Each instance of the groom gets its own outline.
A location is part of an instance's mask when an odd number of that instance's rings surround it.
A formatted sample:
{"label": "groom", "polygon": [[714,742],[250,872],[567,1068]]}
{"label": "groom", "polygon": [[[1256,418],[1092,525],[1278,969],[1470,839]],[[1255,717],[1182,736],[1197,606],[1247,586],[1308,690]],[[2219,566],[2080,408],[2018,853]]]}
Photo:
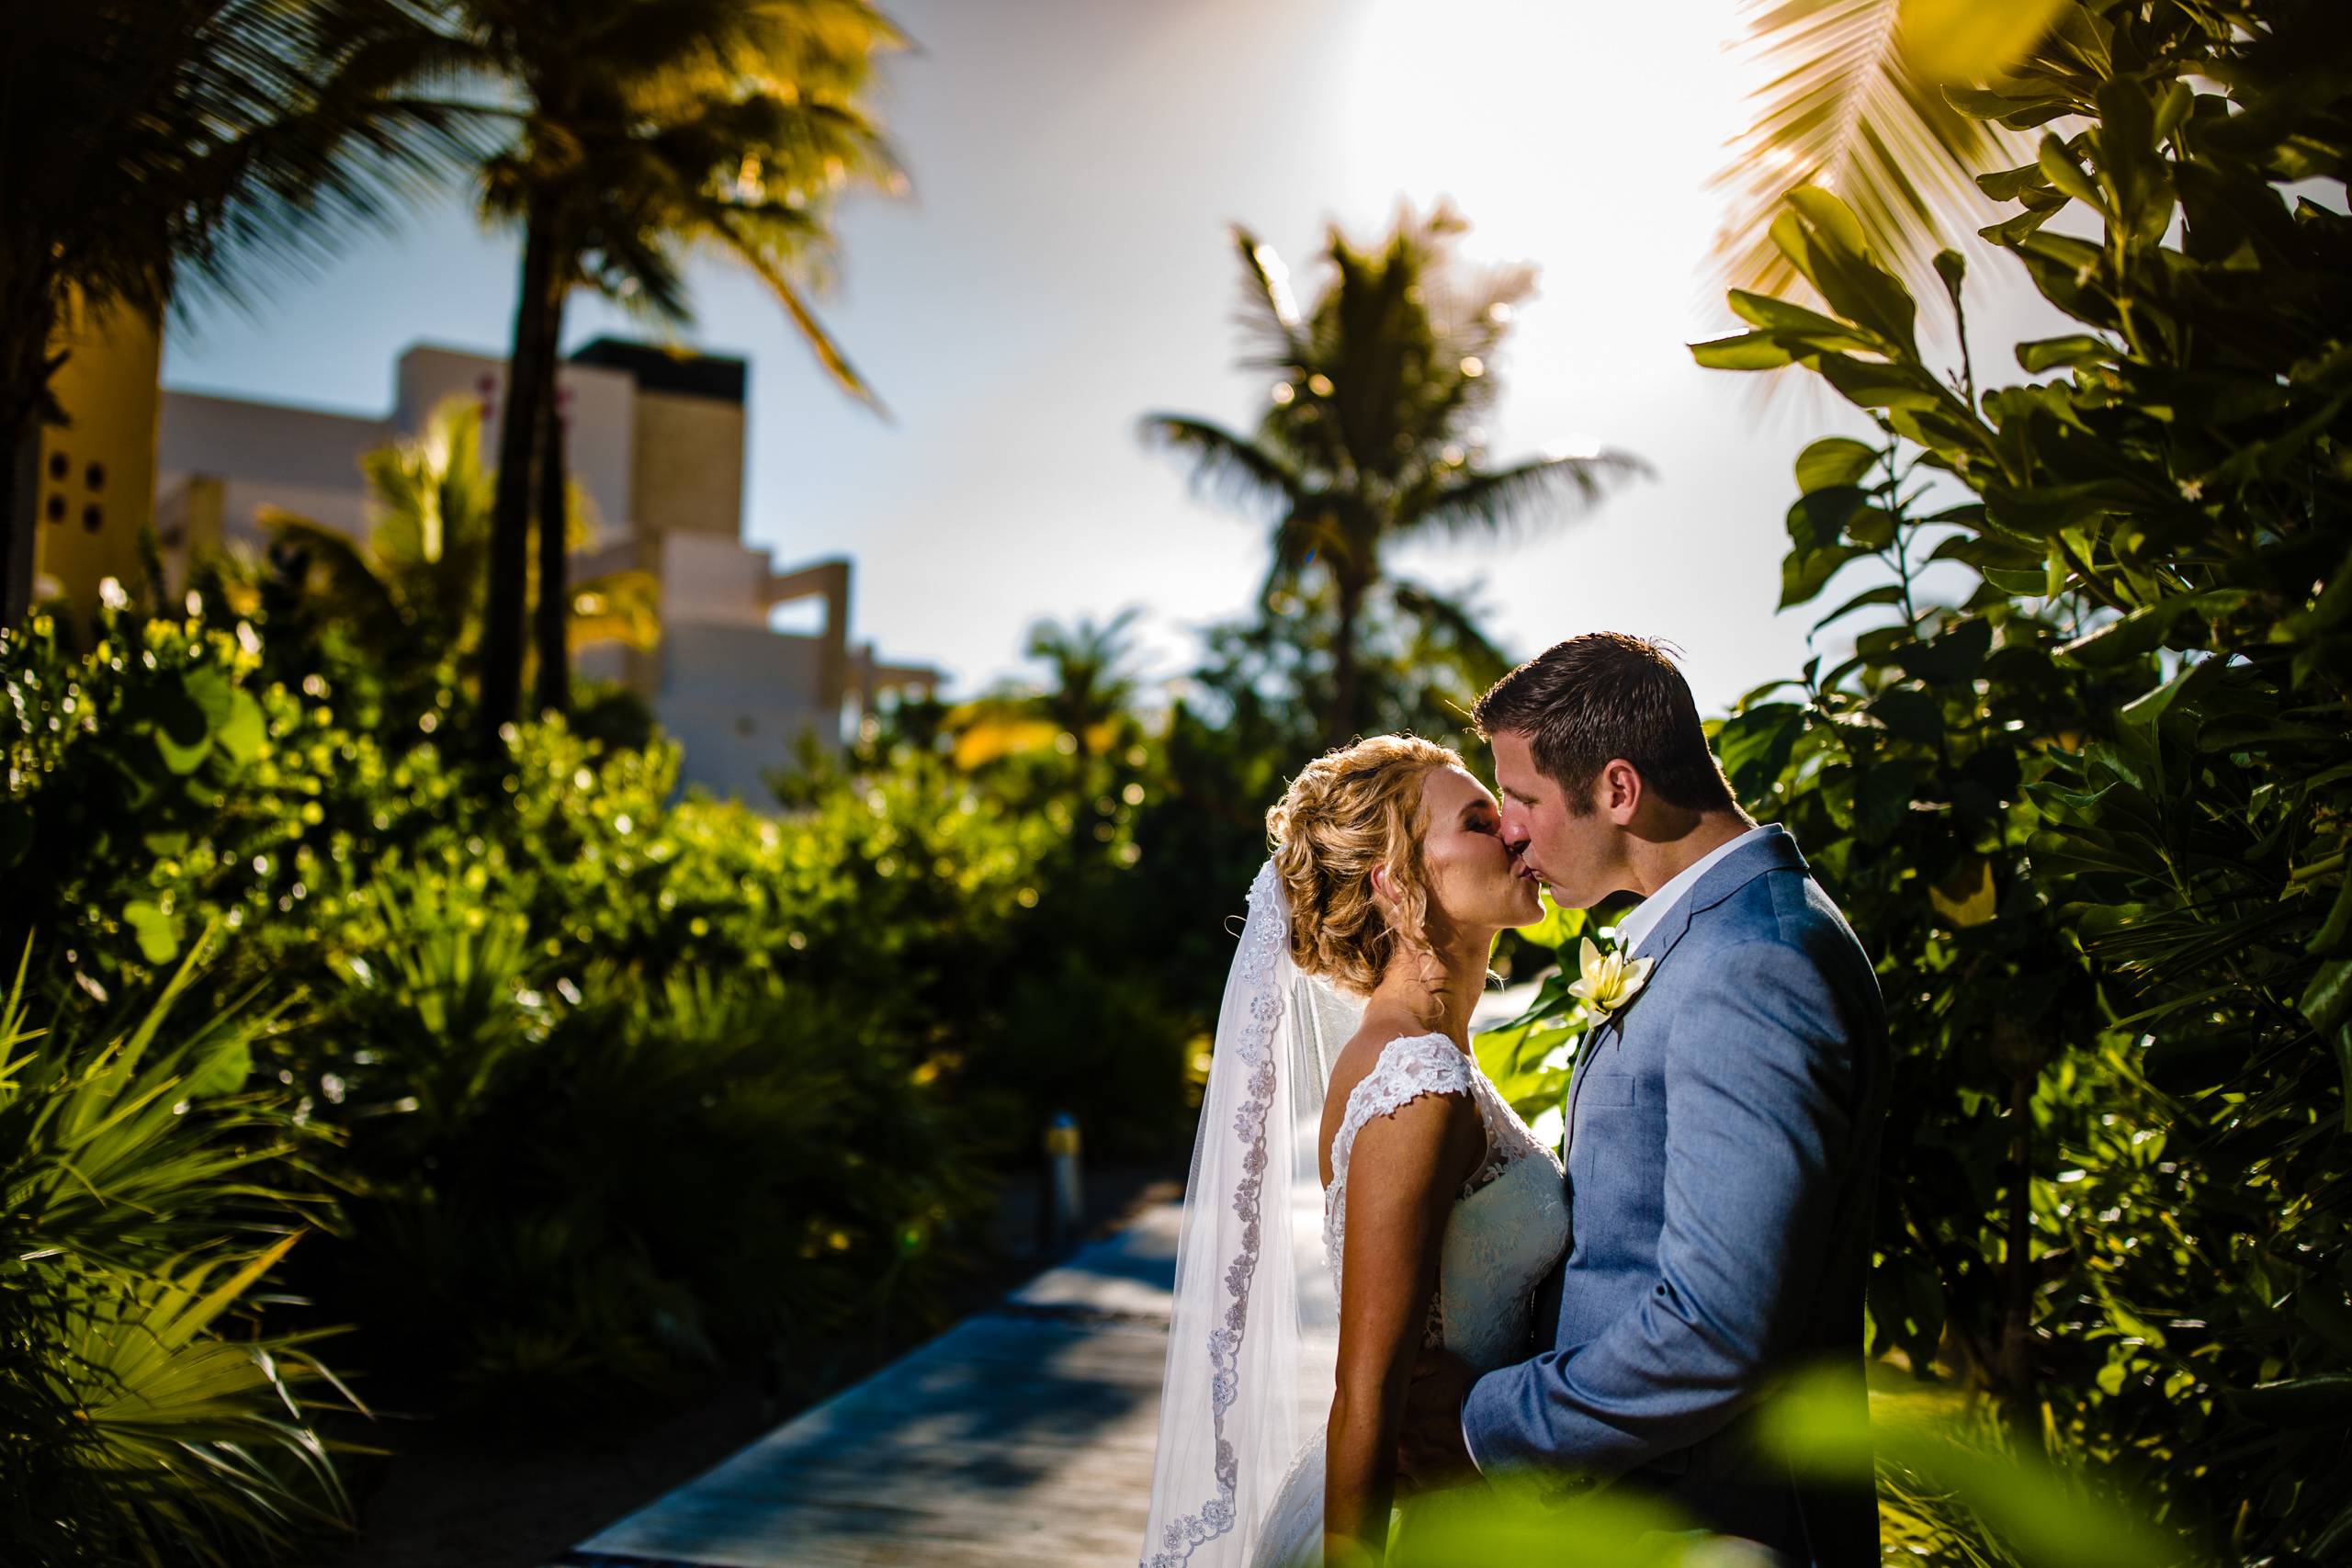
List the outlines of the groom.
{"label": "groom", "polygon": [[1479,700],[1473,717],[1495,753],[1504,839],[1564,908],[1588,908],[1627,889],[1644,899],[1618,926],[1622,949],[1653,962],[1637,994],[1595,1024],[1580,1052],[1567,1100],[1566,1165],[1574,1239],[1563,1267],[1537,1297],[1532,1359],[1476,1377],[1450,1358],[1424,1370],[1412,1386],[1401,1461],[1417,1488],[1510,1469],[1540,1471],[1546,1499],[1561,1503],[1620,1478],[1668,1499],[1710,1530],[1753,1540],[1792,1564],[1873,1564],[1879,1560],[1875,1502],[1870,1486],[1803,1484],[1753,1441],[1761,1401],[1778,1377],[1826,1366],[1860,1377],[1873,1192],[1888,1070],[1883,1003],[1870,960],[1781,827],[1755,825],[1735,803],[1680,673],[1653,643],[1606,632],[1564,641],[1507,675]]}

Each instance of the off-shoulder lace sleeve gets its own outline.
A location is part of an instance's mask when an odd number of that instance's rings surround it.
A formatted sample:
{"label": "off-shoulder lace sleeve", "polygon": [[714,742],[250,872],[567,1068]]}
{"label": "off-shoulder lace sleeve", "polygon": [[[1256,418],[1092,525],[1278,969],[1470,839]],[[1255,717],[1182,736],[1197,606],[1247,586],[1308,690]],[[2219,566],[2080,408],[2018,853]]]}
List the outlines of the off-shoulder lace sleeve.
{"label": "off-shoulder lace sleeve", "polygon": [[[1335,1299],[1340,1297],[1344,1247],[1347,1171],[1353,1144],[1360,1129],[1374,1117],[1389,1113],[1413,1100],[1428,1094],[1462,1094],[1476,1101],[1472,1064],[1442,1033],[1396,1039],[1385,1046],[1374,1067],[1351,1090],[1331,1148],[1332,1180],[1326,1192],[1324,1227],[1327,1260],[1332,1278]],[[1433,1296],[1424,1341],[1435,1345],[1440,1329],[1439,1303]]]}
{"label": "off-shoulder lace sleeve", "polygon": [[1386,1044],[1373,1068],[1352,1089],[1330,1150],[1334,1189],[1343,1186],[1352,1145],[1360,1129],[1373,1118],[1393,1112],[1413,1100],[1428,1094],[1473,1094],[1472,1066],[1464,1054],[1442,1033],[1396,1039]]}

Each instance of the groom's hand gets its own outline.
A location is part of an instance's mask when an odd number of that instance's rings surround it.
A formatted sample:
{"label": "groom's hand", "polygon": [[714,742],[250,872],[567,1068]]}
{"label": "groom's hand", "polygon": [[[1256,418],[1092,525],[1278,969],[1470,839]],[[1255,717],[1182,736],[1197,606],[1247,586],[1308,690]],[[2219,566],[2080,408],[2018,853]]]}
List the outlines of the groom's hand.
{"label": "groom's hand", "polygon": [[1465,1447],[1460,1422],[1464,1403],[1478,1374],[1457,1356],[1443,1350],[1424,1350],[1418,1358],[1407,1393],[1398,1452],[1398,1491],[1407,1494],[1440,1489],[1476,1477],[1478,1472]]}

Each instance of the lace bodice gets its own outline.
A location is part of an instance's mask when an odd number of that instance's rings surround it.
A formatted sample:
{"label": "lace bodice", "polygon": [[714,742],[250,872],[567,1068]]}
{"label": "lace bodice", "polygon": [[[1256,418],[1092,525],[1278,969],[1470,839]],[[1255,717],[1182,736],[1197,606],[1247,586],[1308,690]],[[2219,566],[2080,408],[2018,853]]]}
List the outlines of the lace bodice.
{"label": "lace bodice", "polygon": [[1479,1111],[1487,1140],[1487,1157],[1462,1188],[1442,1240],[1439,1286],[1432,1300],[1423,1344],[1448,1348],[1482,1371],[1521,1357],[1532,1291],[1566,1249],[1567,1217],[1559,1160],[1531,1131],[1473,1060],[1441,1033],[1393,1039],[1350,1094],[1331,1146],[1332,1180],[1325,1191],[1324,1236],[1336,1299],[1339,1295],[1344,1247],[1348,1170],[1355,1137],[1365,1123],[1426,1094],[1465,1094]]}

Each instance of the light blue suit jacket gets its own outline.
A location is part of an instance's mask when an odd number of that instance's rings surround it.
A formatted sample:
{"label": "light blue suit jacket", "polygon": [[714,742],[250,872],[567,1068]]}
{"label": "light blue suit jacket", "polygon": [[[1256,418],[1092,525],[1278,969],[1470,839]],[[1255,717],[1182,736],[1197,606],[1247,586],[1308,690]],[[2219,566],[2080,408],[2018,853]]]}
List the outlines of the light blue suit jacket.
{"label": "light blue suit jacket", "polygon": [[1479,1379],[1464,1404],[1463,1428],[1480,1470],[1542,1469],[1555,1500],[1623,1477],[1664,1494],[1709,1529],[1755,1539],[1803,1563],[1876,1563],[1876,1506],[1867,1488],[1802,1489],[1751,1445],[1758,1395],[1775,1375],[1825,1361],[1861,1371],[1864,1292],[1888,1071],[1883,1008],[1871,963],[1785,831],[1777,826],[1713,865],[1641,944],[1656,960],[1642,990],[1585,1043],[1569,1089],[1566,1166],[1573,1238],[1564,1265],[1537,1297],[1537,1332],[1553,1325],[1552,1348]]}

